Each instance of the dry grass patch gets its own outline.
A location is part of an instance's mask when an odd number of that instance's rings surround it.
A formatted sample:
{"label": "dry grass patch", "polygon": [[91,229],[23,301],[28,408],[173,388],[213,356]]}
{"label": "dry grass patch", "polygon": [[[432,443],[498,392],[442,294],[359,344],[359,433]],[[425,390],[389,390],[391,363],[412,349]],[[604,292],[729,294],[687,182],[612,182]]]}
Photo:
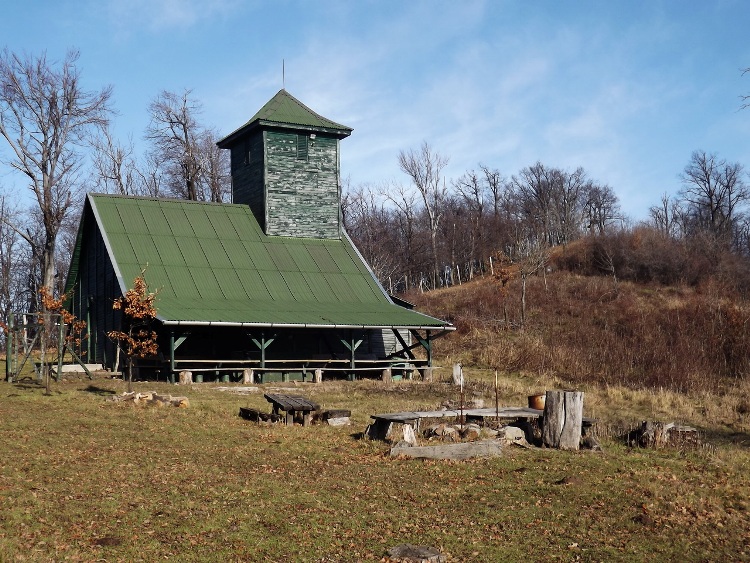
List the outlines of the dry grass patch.
{"label": "dry grass patch", "polygon": [[[603,453],[508,449],[502,458],[461,463],[389,459],[387,444],[358,439],[372,413],[431,407],[458,397],[457,389],[443,382],[328,382],[321,385],[264,385],[309,395],[326,408],[352,409],[352,427],[258,425],[237,417],[240,405],[269,410],[262,393],[242,396],[220,391],[208,384],[177,388],[190,399],[190,409],[142,407],[105,402],[106,395],[125,391],[122,381],[99,380],[55,384],[49,398],[35,384],[0,384],[0,410],[5,424],[0,450],[0,551],[1,561],[122,561],[170,559],[194,561],[379,561],[389,547],[403,543],[434,545],[450,555],[450,561],[604,560],[609,561],[695,560],[749,560],[750,482],[746,469],[750,458],[747,446],[727,439],[712,450],[634,450],[609,441]],[[585,410],[592,408],[604,421],[630,403],[635,422],[666,406],[675,407],[688,422],[704,406],[689,407],[665,395],[587,388]],[[528,394],[565,383],[550,377],[499,375],[504,405],[524,405]],[[494,372],[466,369],[467,393],[494,401]],[[175,393],[174,385],[137,383],[136,390]],[[748,427],[734,425],[732,430],[746,432]]]}

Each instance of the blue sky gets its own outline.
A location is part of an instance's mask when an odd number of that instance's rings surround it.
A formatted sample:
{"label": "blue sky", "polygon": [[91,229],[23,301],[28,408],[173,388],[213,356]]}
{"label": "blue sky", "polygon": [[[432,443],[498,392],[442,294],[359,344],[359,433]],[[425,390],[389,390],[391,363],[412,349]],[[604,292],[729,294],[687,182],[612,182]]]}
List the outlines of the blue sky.
{"label": "blue sky", "polygon": [[[584,167],[591,177],[612,187],[629,217],[642,219],[663,194],[679,190],[679,175],[695,149],[704,150],[750,167],[750,109],[741,111],[741,94],[750,94],[750,74],[743,76],[742,69],[750,66],[750,42],[747,38],[750,1],[543,1],[421,1],[65,0],[31,0],[5,5],[0,22],[0,47],[37,54],[46,49],[48,58],[61,60],[69,47],[79,48],[82,77],[90,90],[113,85],[117,136],[140,142],[148,122],[147,105],[161,91],[191,89],[204,106],[202,121],[225,134],[239,127],[282,87],[282,59],[286,67],[285,89],[320,114],[354,128],[352,136],[342,142],[342,173],[354,183],[408,182],[397,166],[397,152],[427,143],[451,160],[445,173],[450,180],[483,162],[509,176],[536,162],[564,168]],[[0,176],[6,187],[12,178]]]}

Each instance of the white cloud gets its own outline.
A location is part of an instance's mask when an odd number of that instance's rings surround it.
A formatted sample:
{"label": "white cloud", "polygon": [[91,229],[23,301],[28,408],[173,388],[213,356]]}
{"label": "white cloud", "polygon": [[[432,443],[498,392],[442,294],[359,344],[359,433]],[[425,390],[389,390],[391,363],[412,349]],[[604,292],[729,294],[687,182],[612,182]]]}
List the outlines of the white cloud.
{"label": "white cloud", "polygon": [[230,14],[241,5],[240,0],[107,0],[102,4],[96,1],[97,9],[104,9],[110,22],[115,28],[120,36],[129,36],[143,30],[153,33],[167,32],[171,30],[185,30],[214,17],[225,17]]}

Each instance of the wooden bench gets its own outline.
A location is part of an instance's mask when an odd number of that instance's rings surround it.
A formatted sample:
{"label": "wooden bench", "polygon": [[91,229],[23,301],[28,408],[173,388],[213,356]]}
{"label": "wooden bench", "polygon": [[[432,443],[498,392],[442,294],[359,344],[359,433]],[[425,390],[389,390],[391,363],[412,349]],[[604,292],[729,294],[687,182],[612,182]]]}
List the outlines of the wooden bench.
{"label": "wooden bench", "polygon": [[302,413],[302,423],[304,427],[310,424],[312,414],[320,410],[320,406],[305,397],[292,395],[267,393],[263,396],[272,404],[272,415],[279,415],[281,410],[286,413],[286,425],[293,425],[295,414],[299,412]]}
{"label": "wooden bench", "polygon": [[[466,421],[475,420],[480,420],[485,423],[494,419],[511,420],[524,420],[528,421],[541,419],[545,411],[524,407],[500,407],[499,409],[491,408],[478,408],[460,410],[454,409],[435,411],[410,411],[394,413],[387,413],[371,415],[373,422],[366,431],[366,435],[372,439],[385,439],[388,434],[392,424],[408,424],[418,433],[421,419],[435,419],[452,418],[459,419],[462,415]],[[592,426],[595,421],[584,416],[582,424],[584,431]]]}

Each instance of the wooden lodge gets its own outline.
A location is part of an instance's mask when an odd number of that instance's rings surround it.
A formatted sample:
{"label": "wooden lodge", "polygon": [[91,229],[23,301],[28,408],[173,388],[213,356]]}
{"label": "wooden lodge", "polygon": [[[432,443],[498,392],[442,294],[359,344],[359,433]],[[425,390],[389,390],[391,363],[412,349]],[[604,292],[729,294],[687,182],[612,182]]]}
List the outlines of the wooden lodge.
{"label": "wooden lodge", "polygon": [[88,338],[83,345],[86,361],[101,363],[111,369],[116,364],[115,347],[105,334],[120,327],[119,311],[111,309],[114,300],[128,290],[143,268],[151,291],[158,290],[156,329],[159,339],[160,356],[139,362],[143,378],[145,368],[171,380],[182,370],[226,381],[250,369],[259,381],[311,378],[316,369],[331,375],[379,374],[386,368],[402,370],[432,366],[432,341],[454,328],[448,323],[399,305],[384,290],[342,227],[340,196],[339,143],[353,130],[320,116],[282,89],[244,125],[220,141],[218,147],[231,151],[233,203],[225,204],[98,194],[87,194],[66,286],[72,312],[88,323]]}

